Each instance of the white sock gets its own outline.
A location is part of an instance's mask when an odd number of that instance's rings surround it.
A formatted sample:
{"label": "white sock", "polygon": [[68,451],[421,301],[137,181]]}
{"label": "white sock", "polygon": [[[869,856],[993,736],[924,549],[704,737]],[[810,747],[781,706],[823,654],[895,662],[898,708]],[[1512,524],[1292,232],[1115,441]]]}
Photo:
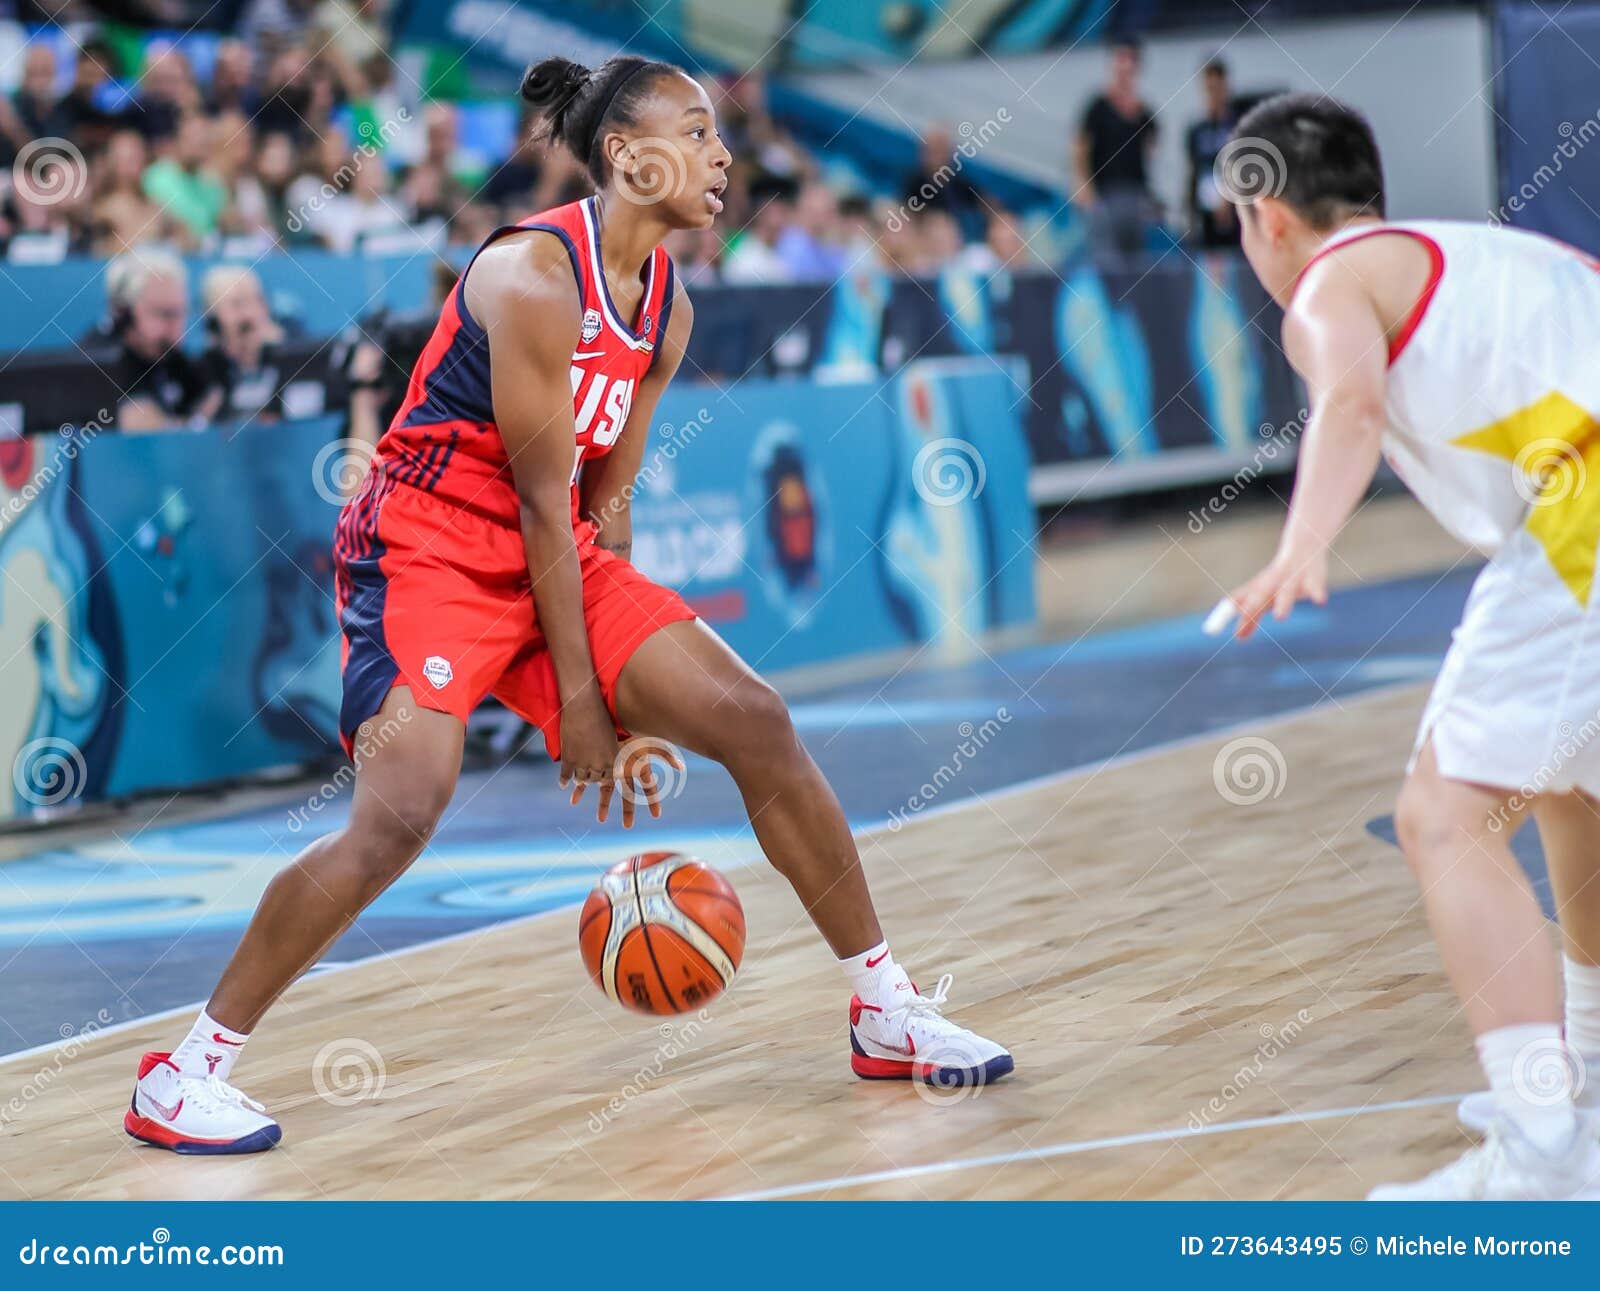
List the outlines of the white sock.
{"label": "white sock", "polygon": [[894,1007],[905,1000],[913,988],[907,975],[894,960],[885,941],[858,955],[840,960],[840,964],[849,979],[855,993],[866,1004],[885,1009]]}
{"label": "white sock", "polygon": [[1579,1058],[1583,1074],[1576,1100],[1580,1107],[1600,1109],[1600,967],[1582,964],[1568,957],[1564,963],[1566,990],[1565,1022],[1567,1043]]}
{"label": "white sock", "polygon": [[215,1074],[224,1081],[228,1079],[235,1062],[248,1038],[247,1034],[236,1032],[222,1025],[202,1009],[186,1039],[171,1053],[171,1061],[185,1074],[200,1075]]}
{"label": "white sock", "polygon": [[1577,1068],[1556,1023],[1541,1023],[1502,1027],[1477,1036],[1476,1048],[1500,1113],[1543,1152],[1554,1154],[1565,1151],[1578,1127],[1572,1097]]}

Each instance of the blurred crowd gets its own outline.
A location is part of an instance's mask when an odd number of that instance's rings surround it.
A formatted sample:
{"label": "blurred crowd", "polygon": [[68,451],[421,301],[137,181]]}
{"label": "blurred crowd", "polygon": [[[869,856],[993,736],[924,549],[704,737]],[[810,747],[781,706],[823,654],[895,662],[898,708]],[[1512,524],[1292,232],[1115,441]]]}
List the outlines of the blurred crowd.
{"label": "blurred crowd", "polygon": [[[13,262],[50,263],[69,255],[112,256],[154,244],[181,253],[257,254],[273,246],[386,251],[421,238],[433,246],[474,246],[498,225],[585,194],[589,183],[576,161],[533,140],[525,120],[509,135],[505,156],[462,147],[462,115],[473,107],[423,99],[387,54],[383,0],[256,0],[244,10],[238,34],[217,42],[201,77],[182,47],[155,40],[130,68],[127,43],[90,37],[57,60],[61,42],[33,41],[23,53],[20,86],[0,101],[0,163],[6,188],[0,206],[0,247]],[[673,248],[689,280],[768,283],[826,281],[864,260],[895,272],[928,273],[962,257],[976,264],[1028,259],[1013,218],[963,177],[950,134],[935,128],[903,193],[875,199],[840,194],[815,156],[774,120],[759,74],[710,85],[736,162],[716,233],[681,236]],[[906,202],[930,176],[942,176],[931,200]]]}

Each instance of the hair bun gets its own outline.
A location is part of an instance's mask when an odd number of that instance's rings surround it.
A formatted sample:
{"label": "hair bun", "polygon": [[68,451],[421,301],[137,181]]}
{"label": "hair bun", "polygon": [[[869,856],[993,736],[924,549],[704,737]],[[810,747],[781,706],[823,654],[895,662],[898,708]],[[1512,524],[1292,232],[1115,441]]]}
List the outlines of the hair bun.
{"label": "hair bun", "polygon": [[562,57],[550,57],[529,66],[525,72],[520,87],[521,98],[535,107],[546,110],[562,108],[586,86],[591,76],[590,70],[582,65]]}

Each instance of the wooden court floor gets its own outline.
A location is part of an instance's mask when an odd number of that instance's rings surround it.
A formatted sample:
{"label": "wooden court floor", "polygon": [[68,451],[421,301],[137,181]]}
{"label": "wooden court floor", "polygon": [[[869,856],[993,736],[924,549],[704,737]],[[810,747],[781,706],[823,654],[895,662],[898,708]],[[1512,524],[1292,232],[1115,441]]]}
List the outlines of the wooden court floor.
{"label": "wooden court floor", "polygon": [[951,971],[957,1016],[1014,1049],[1016,1076],[961,1098],[924,1097],[911,1087],[854,1081],[847,1066],[846,991],[785,883],[764,868],[738,874],[752,941],[736,987],[701,1016],[660,1023],[615,1011],[581,973],[572,911],[543,916],[301,982],[260,1028],[236,1078],[284,1122],[285,1146],[256,1158],[193,1161],[138,1146],[120,1131],[136,1054],[172,1043],[187,1019],[163,1019],[93,1041],[59,1065],[38,1054],[0,1065],[0,1092],[30,1091],[0,1128],[0,1196],[71,1198],[699,1198],[738,1195],[943,1198],[1345,1198],[1437,1165],[1464,1145],[1446,1098],[1474,1087],[1469,1035],[1445,983],[1403,860],[1365,826],[1389,812],[1425,688],[1410,686],[1253,728],[1276,792],[1249,806],[1226,800],[1217,787],[1219,755],[1240,731],[995,797],[861,839],[871,881],[897,954],[923,985]]}

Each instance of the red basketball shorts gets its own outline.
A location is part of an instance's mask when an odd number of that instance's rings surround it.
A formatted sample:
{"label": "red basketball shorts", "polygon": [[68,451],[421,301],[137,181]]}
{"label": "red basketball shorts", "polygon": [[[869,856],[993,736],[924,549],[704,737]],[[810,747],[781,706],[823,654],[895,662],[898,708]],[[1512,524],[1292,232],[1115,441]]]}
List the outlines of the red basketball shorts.
{"label": "red basketball shorts", "polygon": [[[419,705],[465,719],[490,693],[543,732],[550,757],[559,758],[560,699],[554,668],[537,622],[521,532],[461,509],[374,470],[338,517],[334,549],[337,607],[343,636],[340,734],[348,754],[361,724],[378,712],[391,688],[405,684]],[[624,666],[640,645],[659,628],[696,617],[676,593],[652,582],[628,562],[593,544],[593,527],[585,524],[577,534],[585,619],[595,670],[608,706],[615,713],[615,688]]]}

